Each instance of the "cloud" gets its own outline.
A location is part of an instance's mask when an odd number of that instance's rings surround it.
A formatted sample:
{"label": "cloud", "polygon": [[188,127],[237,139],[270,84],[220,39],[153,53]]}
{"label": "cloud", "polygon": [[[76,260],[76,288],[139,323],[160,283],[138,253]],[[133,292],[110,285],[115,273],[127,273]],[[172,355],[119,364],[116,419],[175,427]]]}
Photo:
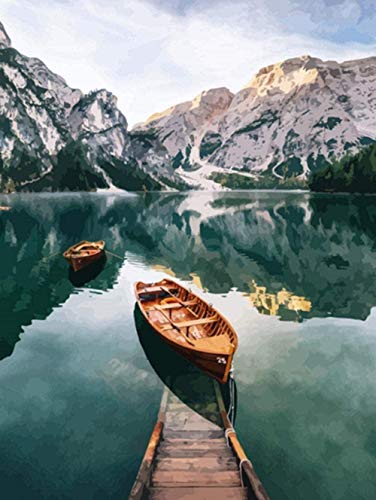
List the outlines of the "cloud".
{"label": "cloud", "polygon": [[181,101],[190,99],[204,89],[225,85],[234,91],[242,87],[260,67],[286,58],[309,53],[322,58],[341,60],[375,55],[376,42],[372,39],[362,39],[360,35],[369,37],[373,27],[369,20],[375,14],[371,3],[349,0],[318,0],[314,4],[304,0],[233,1],[235,2],[205,0],[198,2],[153,0],[56,0],[52,2],[48,0],[1,0],[0,16],[16,48],[25,54],[39,57],[53,70],[65,78],[69,85],[88,91],[94,88],[105,87],[119,97],[119,106],[131,124],[144,119],[151,114]]}

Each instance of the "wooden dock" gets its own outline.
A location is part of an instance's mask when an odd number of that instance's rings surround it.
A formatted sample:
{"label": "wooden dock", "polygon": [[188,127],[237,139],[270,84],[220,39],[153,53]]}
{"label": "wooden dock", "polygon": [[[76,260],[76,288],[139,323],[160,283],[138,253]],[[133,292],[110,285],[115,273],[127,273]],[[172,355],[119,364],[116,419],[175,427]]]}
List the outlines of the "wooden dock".
{"label": "wooden dock", "polygon": [[220,415],[223,425],[222,427],[216,423],[201,416],[180,400],[166,387],[163,394],[158,418],[134,484],[129,497],[130,500],[240,500],[248,499],[267,500],[268,496],[238,440],[236,434],[227,415],[217,382],[215,382],[215,390],[217,398],[217,407],[213,411]]}

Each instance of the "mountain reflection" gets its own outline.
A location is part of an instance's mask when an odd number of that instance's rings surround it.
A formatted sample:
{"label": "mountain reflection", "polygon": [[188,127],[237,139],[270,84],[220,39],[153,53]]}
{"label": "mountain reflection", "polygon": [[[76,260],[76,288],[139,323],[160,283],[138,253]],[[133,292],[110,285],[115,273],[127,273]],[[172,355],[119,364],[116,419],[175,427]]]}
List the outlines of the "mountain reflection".
{"label": "mountain reflection", "polygon": [[[292,320],[328,315],[365,319],[375,304],[376,280],[375,236],[376,202],[375,197],[334,196],[282,193],[148,193],[131,196],[87,194],[65,195],[14,195],[2,198],[13,210],[0,214],[0,278],[1,310],[0,357],[11,354],[23,326],[35,319],[44,319],[53,308],[63,303],[75,289],[68,279],[66,264],[60,256],[42,260],[46,256],[63,250],[81,239],[104,239],[110,250],[137,260],[146,268],[166,271],[180,279],[191,281],[210,292],[223,294],[234,288],[250,297],[250,304],[264,314],[277,314],[281,319]],[[105,290],[113,286],[121,264],[120,260],[109,257],[105,267],[92,282],[86,285]]]}
{"label": "mountain reflection", "polygon": [[249,294],[251,304],[257,308],[260,313],[268,315],[279,315],[283,319],[299,320],[302,313],[310,312],[312,305],[310,301],[303,297],[295,295],[284,289],[276,293],[268,293],[266,287],[259,287],[253,280],[252,284],[254,291]]}

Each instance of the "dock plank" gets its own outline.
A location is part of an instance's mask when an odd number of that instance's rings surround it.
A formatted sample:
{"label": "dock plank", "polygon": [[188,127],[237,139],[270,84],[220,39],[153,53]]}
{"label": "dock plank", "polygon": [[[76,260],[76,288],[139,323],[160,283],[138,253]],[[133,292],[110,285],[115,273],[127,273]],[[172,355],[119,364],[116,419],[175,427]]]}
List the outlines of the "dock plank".
{"label": "dock plank", "polygon": [[160,488],[151,487],[149,494],[149,499],[152,500],[228,500],[246,500],[248,497],[246,488],[238,487],[202,487],[198,488],[192,487],[180,487]]}
{"label": "dock plank", "polygon": [[197,486],[206,486],[209,484],[213,486],[241,486],[239,473],[236,471],[229,471],[225,470],[208,472],[196,471],[191,471],[171,470],[167,471],[163,470],[155,470],[152,476],[152,486],[183,485],[189,485],[190,487]]}
{"label": "dock plank", "polygon": [[223,438],[223,430],[217,429],[204,430],[200,429],[196,430],[190,430],[166,429],[164,433],[165,439],[169,439],[178,438],[187,440],[191,439],[193,440],[202,439]]}
{"label": "dock plank", "polygon": [[204,457],[164,458],[157,458],[155,468],[155,470],[169,470],[202,471],[204,472],[222,470],[238,470],[237,461],[232,457],[228,458],[215,456],[216,457],[210,457],[202,458]]}
{"label": "dock plank", "polygon": [[167,446],[185,447],[194,448],[203,448],[201,447],[207,448],[214,447],[218,448],[224,447],[222,448],[227,448],[226,441],[224,437],[220,438],[213,438],[209,439],[205,438],[198,439],[196,438],[192,439],[184,437],[176,438],[168,437],[164,438],[160,445],[164,447]]}
{"label": "dock plank", "polygon": [[[243,484],[241,478],[239,468],[239,462],[246,459],[245,454],[239,456],[234,447],[230,447],[223,428],[209,420],[187,406],[174,395],[166,389],[162,401],[164,401],[163,411],[160,410],[158,422],[164,427],[153,457],[153,463],[143,488],[140,487],[142,465],[130,496],[130,500],[243,500],[248,499],[269,500],[252,468],[251,472],[255,485]],[[215,408],[208,413],[209,419],[216,418]],[[218,402],[218,413],[223,420],[223,401],[222,408]],[[247,459],[242,468],[253,467]]]}
{"label": "dock plank", "polygon": [[200,457],[204,458],[207,457],[211,457],[230,458],[234,456],[228,448],[228,450],[208,449],[191,449],[188,454],[187,449],[181,448],[169,447],[159,451],[158,456],[161,456],[163,458],[179,458],[190,457],[188,458]]}

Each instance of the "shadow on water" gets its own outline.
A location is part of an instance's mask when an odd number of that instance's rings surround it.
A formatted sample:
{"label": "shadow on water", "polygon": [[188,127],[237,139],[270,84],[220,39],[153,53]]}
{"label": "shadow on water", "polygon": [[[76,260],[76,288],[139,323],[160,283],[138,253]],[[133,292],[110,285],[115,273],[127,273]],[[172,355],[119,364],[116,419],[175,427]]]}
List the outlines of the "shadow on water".
{"label": "shadow on water", "polygon": [[[134,310],[134,316],[136,328],[140,342],[149,361],[153,369],[165,385],[182,401],[188,406],[208,420],[214,422],[219,425],[223,425],[219,412],[214,386],[217,382],[177,353],[161,340],[159,336],[147,322],[143,316],[137,304]],[[228,410],[230,403],[230,387],[228,383],[224,385],[219,384],[226,410]]]}
{"label": "shadow on water", "polygon": [[105,266],[107,259],[105,252],[100,259],[87,267],[75,272],[72,267],[68,267],[68,278],[72,285],[76,287],[81,287],[98,277],[103,270]]}

